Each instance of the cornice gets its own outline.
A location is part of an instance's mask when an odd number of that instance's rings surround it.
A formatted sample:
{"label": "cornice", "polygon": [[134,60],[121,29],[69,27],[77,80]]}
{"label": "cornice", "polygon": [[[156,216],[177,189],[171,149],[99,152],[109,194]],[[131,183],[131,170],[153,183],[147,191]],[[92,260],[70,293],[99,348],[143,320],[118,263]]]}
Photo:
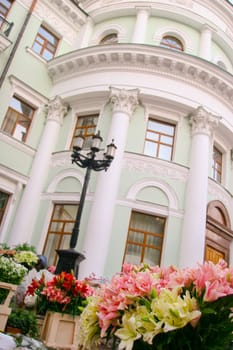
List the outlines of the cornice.
{"label": "cornice", "polygon": [[56,58],[48,63],[48,72],[54,84],[78,77],[84,74],[89,73],[104,72],[110,74],[115,71],[142,72],[155,75],[164,76],[196,86],[201,90],[209,93],[226,103],[232,108],[233,96],[233,76],[227,72],[220,69],[218,66],[200,58],[183,53],[156,46],[133,44],[117,44],[115,45],[95,46],[75,51],[71,53]]}

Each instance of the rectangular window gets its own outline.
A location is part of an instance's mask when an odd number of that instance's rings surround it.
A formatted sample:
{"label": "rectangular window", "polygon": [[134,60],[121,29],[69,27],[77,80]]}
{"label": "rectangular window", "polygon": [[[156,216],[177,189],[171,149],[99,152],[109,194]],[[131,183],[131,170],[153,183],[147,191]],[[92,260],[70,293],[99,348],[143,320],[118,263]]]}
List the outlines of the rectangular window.
{"label": "rectangular window", "polygon": [[1,129],[8,134],[21,141],[25,142],[33,116],[35,110],[30,106],[18,98],[14,96],[12,99],[9,107],[3,122]]}
{"label": "rectangular window", "polygon": [[78,208],[78,205],[72,204],[55,204],[50,223],[43,252],[43,253],[48,259],[48,265],[57,265],[57,258],[56,249],[68,249],[71,236],[74,225],[77,212]]}
{"label": "rectangular window", "polygon": [[72,149],[73,145],[75,137],[76,137],[81,134],[85,139],[83,148],[88,148],[90,147],[93,135],[95,135],[96,131],[96,128],[99,115],[97,114],[92,114],[94,115],[80,116],[77,119],[77,120],[71,146]]}
{"label": "rectangular window", "polygon": [[131,217],[129,227],[125,253],[124,260],[125,263],[130,263],[135,264],[146,263],[152,265],[156,265],[160,264],[163,241],[164,235],[165,225],[166,219],[161,217],[155,216],[133,211]]}
{"label": "rectangular window", "polygon": [[2,222],[2,221],[6,208],[9,198],[9,194],[6,193],[2,191],[0,191],[0,226]]}
{"label": "rectangular window", "polygon": [[33,45],[32,50],[42,57],[47,61],[48,61],[54,57],[58,44],[59,40],[54,34],[49,31],[43,26],[41,26],[38,32]]}
{"label": "rectangular window", "polygon": [[[12,1],[8,0],[0,0],[0,16],[4,17],[5,18],[6,18],[9,11],[11,7],[13,1],[11,0]],[[1,25],[1,21],[0,23]]]}
{"label": "rectangular window", "polygon": [[212,178],[218,182],[221,183],[222,175],[222,154],[215,146],[213,149],[212,170]]}
{"label": "rectangular window", "polygon": [[145,141],[144,154],[147,155],[158,158],[170,161],[172,157],[174,143],[175,129],[175,125],[163,122],[150,118],[148,122]]}
{"label": "rectangular window", "polygon": [[21,141],[25,141],[27,133],[29,129],[32,119],[34,113],[34,109],[18,98],[14,96],[12,99],[9,107],[3,122],[2,127],[1,129],[8,134],[16,138]]}

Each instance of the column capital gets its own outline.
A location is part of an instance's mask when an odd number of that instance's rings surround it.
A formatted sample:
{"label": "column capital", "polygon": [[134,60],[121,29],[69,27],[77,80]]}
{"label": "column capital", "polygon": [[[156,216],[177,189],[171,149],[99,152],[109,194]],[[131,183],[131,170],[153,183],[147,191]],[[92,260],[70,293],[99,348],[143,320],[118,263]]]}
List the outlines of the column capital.
{"label": "column capital", "polygon": [[218,127],[219,122],[221,118],[220,116],[214,115],[209,112],[206,110],[201,106],[199,106],[196,110],[191,113],[190,118],[190,122],[192,126],[192,135],[199,134],[205,134],[210,137],[215,129]]}
{"label": "column capital", "polygon": [[136,107],[139,103],[138,97],[139,93],[139,90],[137,89],[128,90],[115,88],[114,87],[110,87],[110,101],[112,105],[113,109],[113,112],[121,112],[125,113],[130,117],[131,117]]}
{"label": "column capital", "polygon": [[47,121],[54,121],[60,124],[60,125],[62,124],[64,115],[68,112],[68,105],[63,102],[60,96],[56,96],[54,99],[50,100],[47,106]]}

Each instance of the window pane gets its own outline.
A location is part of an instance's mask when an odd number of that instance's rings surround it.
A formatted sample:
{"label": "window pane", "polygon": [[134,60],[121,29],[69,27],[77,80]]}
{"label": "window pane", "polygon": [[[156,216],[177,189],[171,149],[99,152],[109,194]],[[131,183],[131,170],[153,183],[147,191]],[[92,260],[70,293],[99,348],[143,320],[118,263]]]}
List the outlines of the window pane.
{"label": "window pane", "polygon": [[17,139],[21,141],[25,141],[26,139],[27,134],[30,127],[32,118],[34,113],[34,109],[16,97],[13,97],[10,103],[10,107],[9,107],[3,122],[1,129],[10,135]]}
{"label": "window pane", "polygon": [[48,61],[48,60],[52,59],[54,55],[49,51],[48,50],[44,50],[43,53],[43,55],[42,55],[44,59]]}
{"label": "window pane", "polygon": [[142,262],[149,262],[155,264],[159,264],[160,260],[163,241],[164,232],[165,224],[165,218],[155,216],[137,212],[132,212],[129,227],[127,240],[124,259],[124,262],[133,263],[138,264]]}
{"label": "window pane", "polygon": [[146,141],[145,143],[144,154],[146,155],[153,156],[155,157],[157,153],[158,144],[156,143],[154,143]]}
{"label": "window pane", "polygon": [[159,265],[160,261],[160,258],[161,254],[160,250],[158,250],[150,248],[146,248],[145,251],[144,259],[144,263],[154,266],[152,265]]}
{"label": "window pane", "polygon": [[161,159],[166,160],[171,160],[172,150],[172,149],[173,148],[162,145],[160,145],[159,151],[159,155],[157,156]]}
{"label": "window pane", "polygon": [[141,263],[142,247],[136,245],[130,244],[128,244],[125,256],[125,261],[128,263],[139,265]]}
{"label": "window pane", "polygon": [[183,45],[180,40],[173,36],[164,36],[161,41],[160,45],[166,47],[167,47],[171,49],[182,51],[183,51]]}
{"label": "window pane", "polygon": [[92,115],[82,116],[78,117],[77,120],[73,138],[72,140],[71,147],[72,149],[73,145],[75,136],[81,135],[85,138],[83,148],[88,148],[91,146],[92,138],[95,134],[96,132],[96,128],[98,120],[99,115],[97,113],[96,115]]}
{"label": "window pane", "polygon": [[68,248],[77,212],[79,206],[72,204],[56,204],[52,215],[45,245],[43,251],[46,256],[50,258],[50,264],[55,265],[57,262],[57,258],[56,249]]}
{"label": "window pane", "polygon": [[53,58],[57,48],[59,39],[52,33],[42,26],[39,29],[39,30],[35,39],[35,41],[32,47],[33,50],[40,55],[47,61]]}
{"label": "window pane", "polygon": [[174,125],[152,119],[148,119],[148,125],[146,135],[145,145],[144,150],[144,154],[170,161],[172,157],[172,153],[174,140],[175,131],[175,127]]}

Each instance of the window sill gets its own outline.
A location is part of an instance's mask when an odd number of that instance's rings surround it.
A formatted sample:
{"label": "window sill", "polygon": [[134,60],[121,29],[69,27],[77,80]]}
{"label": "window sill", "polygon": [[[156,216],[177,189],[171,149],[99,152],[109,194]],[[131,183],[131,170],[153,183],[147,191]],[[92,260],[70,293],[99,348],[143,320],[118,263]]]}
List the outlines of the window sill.
{"label": "window sill", "polygon": [[27,47],[26,48],[26,52],[30,53],[30,54],[45,64],[48,62],[42,57],[32,50],[31,48]]}

